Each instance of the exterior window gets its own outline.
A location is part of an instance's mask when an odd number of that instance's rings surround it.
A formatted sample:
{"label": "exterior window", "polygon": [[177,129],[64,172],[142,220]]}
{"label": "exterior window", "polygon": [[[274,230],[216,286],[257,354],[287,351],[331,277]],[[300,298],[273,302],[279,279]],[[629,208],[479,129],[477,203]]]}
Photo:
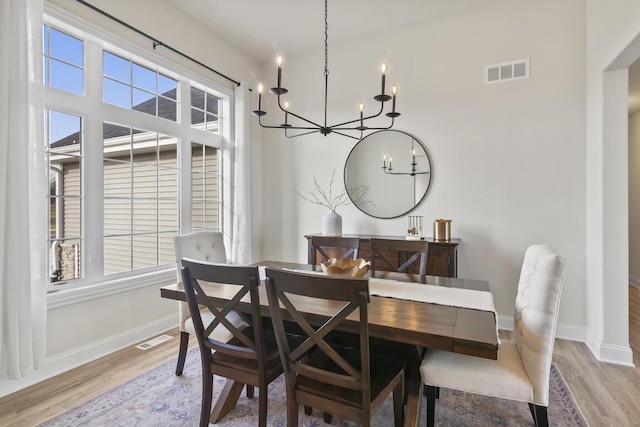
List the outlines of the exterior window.
{"label": "exterior window", "polygon": [[[175,265],[173,238],[184,230],[205,229],[225,231],[221,220],[223,200],[220,188],[225,179],[220,167],[229,135],[222,133],[222,122],[232,117],[221,117],[218,111],[229,111],[230,91],[194,74],[186,76],[172,69],[172,65],[152,56],[141,58],[128,53],[126,41],[117,46],[110,44],[112,37],[97,30],[91,34],[76,29],[71,23],[45,14],[43,27],[44,95],[46,130],[45,149],[49,183],[47,216],[49,256],[50,290],[101,285],[125,289],[140,278],[175,277],[171,270]],[[181,118],[181,98],[188,104]],[[192,181],[192,189],[184,186]]]}
{"label": "exterior window", "polygon": [[174,261],[173,238],[179,231],[179,203],[178,186],[179,172],[177,160],[178,139],[159,133],[111,123],[104,123],[103,130],[104,218],[104,266],[105,274],[118,273],[166,264]]}
{"label": "exterior window", "polygon": [[49,173],[49,217],[50,279],[53,283],[67,281],[81,277],[82,234],[81,225],[82,198],[81,177],[83,158],[82,117],[57,111],[49,110],[46,115],[47,131],[47,143],[45,147],[46,156]]}
{"label": "exterior window", "polygon": [[124,108],[142,112],[150,115],[167,119],[173,121],[177,121],[177,95],[178,85],[177,81],[158,72],[107,51],[103,51],[103,98],[104,102]]}
{"label": "exterior window", "polygon": [[72,93],[80,95],[84,93],[84,42],[81,40],[56,29],[46,25],[43,27],[44,81],[44,85]]}
{"label": "exterior window", "polygon": [[211,132],[216,133],[220,132],[219,123],[219,98],[205,91],[192,87],[191,88],[191,126]]}
{"label": "exterior window", "polygon": [[191,167],[192,175],[192,229],[197,230],[204,229],[219,230],[219,170],[218,149],[200,144],[192,143],[192,163]]}

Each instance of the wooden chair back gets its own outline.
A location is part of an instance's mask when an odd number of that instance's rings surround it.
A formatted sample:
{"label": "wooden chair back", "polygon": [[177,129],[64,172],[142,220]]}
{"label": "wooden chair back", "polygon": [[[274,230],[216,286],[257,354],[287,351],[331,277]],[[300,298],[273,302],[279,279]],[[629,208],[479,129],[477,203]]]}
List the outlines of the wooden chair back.
{"label": "wooden chair back", "polygon": [[[260,312],[260,303],[258,290],[259,274],[258,267],[211,263],[182,258],[182,276],[186,295],[201,353],[203,380],[203,393],[200,426],[208,426],[212,394],[212,374],[218,375],[234,381],[239,384],[238,395],[243,385],[259,387],[259,426],[266,426],[267,394],[267,384],[280,375],[282,371],[274,338],[267,339]],[[228,314],[233,311],[240,312],[239,303],[246,295],[250,296],[251,313],[248,327],[237,327],[228,318]],[[231,298],[215,299],[215,295],[207,295],[202,286],[203,282],[215,283],[230,289]],[[218,401],[211,417],[212,422],[216,422],[226,414],[234,406],[228,407]],[[233,337],[227,341],[218,340],[212,332],[218,325],[223,325]],[[201,310],[210,312],[213,316],[203,316]],[[248,389],[248,396],[254,393]]]}
{"label": "wooden chair back", "polygon": [[[370,238],[371,259],[370,264],[371,277],[375,277],[375,273],[376,267],[379,267],[379,262],[383,262],[391,271],[404,272],[415,262],[420,258],[419,271],[419,275],[426,275],[428,248],[428,242],[425,240],[390,240],[388,239]],[[384,251],[402,252],[407,253],[407,255],[411,254],[406,261],[397,267],[389,258]]]}
{"label": "wooden chair back", "polygon": [[[328,252],[329,249],[341,249],[346,251],[341,255],[334,258],[345,258],[352,257],[355,261],[358,257],[360,242],[360,238],[346,238],[339,236],[311,236],[311,252],[310,256],[312,268],[315,270],[318,264],[333,257]],[[316,256],[320,253],[321,259]]]}
{"label": "wooden chair back", "polygon": [[[298,405],[305,405],[367,425],[372,414],[384,399],[372,399],[372,381],[376,386],[382,381],[375,381],[371,375],[367,306],[369,301],[368,279],[339,277],[303,273],[266,268],[266,284],[271,316],[286,380],[288,415],[288,427],[297,425]],[[349,349],[333,344],[327,339],[331,332],[343,326],[346,318],[356,312],[357,326],[350,329],[359,336],[359,349]],[[403,364],[398,368],[391,363],[386,365],[389,371],[393,373],[393,382],[386,378],[384,397],[392,391],[402,408],[402,388]],[[286,313],[287,320],[295,323],[306,339],[299,345],[292,347],[286,340],[284,317],[282,307]],[[304,313],[311,309],[315,311],[319,306],[327,309],[328,319],[319,327],[312,326],[306,319]],[[375,396],[381,394],[376,390]]]}

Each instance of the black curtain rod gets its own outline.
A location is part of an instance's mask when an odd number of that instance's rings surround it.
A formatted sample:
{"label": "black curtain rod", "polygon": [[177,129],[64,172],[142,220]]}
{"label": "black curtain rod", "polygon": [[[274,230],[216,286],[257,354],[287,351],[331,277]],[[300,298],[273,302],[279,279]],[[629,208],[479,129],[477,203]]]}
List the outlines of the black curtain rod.
{"label": "black curtain rod", "polygon": [[237,81],[227,76],[208,66],[188,55],[162,42],[150,35],[142,31],[106,12],[83,0],[76,0],[77,2],[124,26],[129,29],[145,37],[153,42],[153,49],[155,50],[158,46],[162,46],[171,51],[203,67],[222,77],[240,87],[240,82]]}

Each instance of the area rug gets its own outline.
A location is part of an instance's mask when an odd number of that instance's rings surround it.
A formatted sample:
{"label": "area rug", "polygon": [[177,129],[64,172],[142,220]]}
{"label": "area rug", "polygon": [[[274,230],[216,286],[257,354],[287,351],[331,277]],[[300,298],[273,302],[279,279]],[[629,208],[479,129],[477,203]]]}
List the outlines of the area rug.
{"label": "area rug", "polygon": [[[62,426],[66,427],[83,426],[151,426],[158,427],[197,426],[199,421],[201,388],[199,351],[195,348],[189,351],[183,375],[177,377],[174,372],[176,360],[170,360],[45,422],[41,426]],[[533,421],[527,404],[484,397],[442,389],[436,409],[436,426],[533,426]],[[548,411],[551,426],[588,426],[585,421],[557,367],[552,364],[550,384],[550,403]],[[257,388],[255,397],[249,400],[243,392],[236,407],[216,426],[256,426],[258,422]],[[269,386],[268,426],[286,426],[286,405],[284,391],[284,379],[282,375]],[[386,427],[393,424],[393,406],[390,397],[373,417],[372,426]],[[324,426],[322,414],[316,410],[309,416],[305,415],[301,407],[299,425],[305,427]],[[215,377],[214,390],[214,400],[225,383],[223,378]],[[331,424],[335,426],[355,426],[355,424],[334,416]],[[423,398],[420,426],[425,424],[425,410],[426,402]]]}

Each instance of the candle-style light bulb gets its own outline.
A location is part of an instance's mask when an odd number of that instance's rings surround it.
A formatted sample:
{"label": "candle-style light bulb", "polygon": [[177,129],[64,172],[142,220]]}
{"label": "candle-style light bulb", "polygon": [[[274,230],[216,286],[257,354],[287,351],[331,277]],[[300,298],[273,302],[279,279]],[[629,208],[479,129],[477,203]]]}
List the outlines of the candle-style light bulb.
{"label": "candle-style light bulb", "polygon": [[392,169],[392,159],[390,156],[389,161],[389,171],[393,170]]}
{"label": "candle-style light bulb", "polygon": [[383,169],[386,169],[386,155],[387,154],[383,155]]}
{"label": "candle-style light bulb", "polygon": [[397,85],[393,85],[392,88],[392,113],[395,113],[396,107],[396,99],[397,89]]}
{"label": "candle-style light bulb", "polygon": [[279,56],[276,58],[277,68],[277,88],[280,89],[281,87],[281,76],[282,66],[281,68],[282,62],[282,58],[283,57]]}
{"label": "candle-style light bulb", "polygon": [[258,89],[258,111],[262,110],[261,109],[261,102],[263,87],[262,83],[259,83],[258,86],[257,91]]}
{"label": "candle-style light bulb", "polygon": [[360,115],[360,126],[363,127],[363,118],[364,104],[362,101],[359,105]]}
{"label": "candle-style light bulb", "polygon": [[287,125],[288,123],[288,114],[289,102],[284,102],[285,117],[285,121],[284,124]]}
{"label": "candle-style light bulb", "polygon": [[384,61],[381,66],[382,79],[381,86],[381,95],[384,95],[385,93],[385,81],[386,77],[387,65]]}

